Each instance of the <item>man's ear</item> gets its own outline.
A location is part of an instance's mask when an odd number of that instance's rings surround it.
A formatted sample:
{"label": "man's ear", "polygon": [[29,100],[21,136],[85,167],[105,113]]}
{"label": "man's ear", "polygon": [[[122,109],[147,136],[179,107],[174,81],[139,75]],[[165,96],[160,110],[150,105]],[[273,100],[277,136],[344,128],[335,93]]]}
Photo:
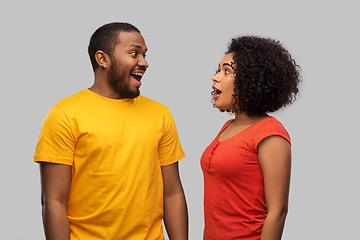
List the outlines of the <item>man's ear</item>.
{"label": "man's ear", "polygon": [[95,54],[95,60],[97,61],[98,65],[104,69],[108,69],[109,68],[111,63],[110,58],[107,54],[100,50],[98,50]]}

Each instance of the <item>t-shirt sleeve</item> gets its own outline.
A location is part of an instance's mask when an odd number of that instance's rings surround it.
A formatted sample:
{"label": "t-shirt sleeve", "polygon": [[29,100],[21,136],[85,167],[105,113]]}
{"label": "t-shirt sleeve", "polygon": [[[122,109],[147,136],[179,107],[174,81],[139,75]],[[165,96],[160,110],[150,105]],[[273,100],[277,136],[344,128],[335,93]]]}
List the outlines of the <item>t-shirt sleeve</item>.
{"label": "t-shirt sleeve", "polygon": [[73,159],[75,147],[75,143],[74,139],[67,116],[61,108],[54,106],[50,110],[44,120],[41,128],[37,145],[35,150],[34,161],[37,162],[47,162],[71,165],[73,164]]}
{"label": "t-shirt sleeve", "polygon": [[263,124],[254,135],[253,138],[255,149],[257,149],[260,142],[266,138],[272,136],[278,136],[282,137],[286,140],[291,144],[291,140],[289,135],[285,128],[284,127],[278,120],[274,119]]}
{"label": "t-shirt sleeve", "polygon": [[161,167],[162,166],[169,165],[173,163],[178,161],[184,157],[185,157],[185,154],[180,143],[179,137],[174,119],[170,111],[167,108],[167,111],[164,117],[164,133],[160,141],[159,147],[158,150],[160,162]]}

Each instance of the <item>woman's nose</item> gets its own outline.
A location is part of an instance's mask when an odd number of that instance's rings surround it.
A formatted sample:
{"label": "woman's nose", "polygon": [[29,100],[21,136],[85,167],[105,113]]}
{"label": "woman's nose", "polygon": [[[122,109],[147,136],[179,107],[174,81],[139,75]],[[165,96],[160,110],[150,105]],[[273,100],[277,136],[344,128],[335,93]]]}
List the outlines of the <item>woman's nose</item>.
{"label": "woman's nose", "polygon": [[212,77],[212,81],[215,82],[219,82],[218,73],[216,74]]}

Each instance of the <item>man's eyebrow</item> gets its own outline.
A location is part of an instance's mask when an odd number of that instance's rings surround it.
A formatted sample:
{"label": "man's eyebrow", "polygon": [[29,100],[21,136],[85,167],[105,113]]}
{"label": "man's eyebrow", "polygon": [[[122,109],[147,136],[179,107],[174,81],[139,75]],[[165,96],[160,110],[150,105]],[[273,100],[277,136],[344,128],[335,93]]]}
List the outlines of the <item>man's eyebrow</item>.
{"label": "man's eyebrow", "polygon": [[142,48],[140,45],[132,44],[131,43],[130,47]]}
{"label": "man's eyebrow", "polygon": [[132,45],[131,43],[130,47],[135,47],[141,49],[143,48],[139,45],[133,44]]}
{"label": "man's eyebrow", "polygon": [[[141,49],[143,48],[139,45],[133,44],[132,45],[131,43],[130,47],[135,47]],[[145,51],[146,53],[148,49],[146,47]]]}

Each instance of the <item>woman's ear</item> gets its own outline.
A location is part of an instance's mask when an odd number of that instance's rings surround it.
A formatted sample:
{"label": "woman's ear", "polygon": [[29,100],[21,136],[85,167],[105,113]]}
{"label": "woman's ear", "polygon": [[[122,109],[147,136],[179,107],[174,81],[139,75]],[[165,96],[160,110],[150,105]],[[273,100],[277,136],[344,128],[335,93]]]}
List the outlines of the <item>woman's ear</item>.
{"label": "woman's ear", "polygon": [[97,61],[98,65],[104,69],[108,69],[109,68],[111,63],[110,58],[107,54],[100,50],[98,50],[95,54],[95,60]]}

